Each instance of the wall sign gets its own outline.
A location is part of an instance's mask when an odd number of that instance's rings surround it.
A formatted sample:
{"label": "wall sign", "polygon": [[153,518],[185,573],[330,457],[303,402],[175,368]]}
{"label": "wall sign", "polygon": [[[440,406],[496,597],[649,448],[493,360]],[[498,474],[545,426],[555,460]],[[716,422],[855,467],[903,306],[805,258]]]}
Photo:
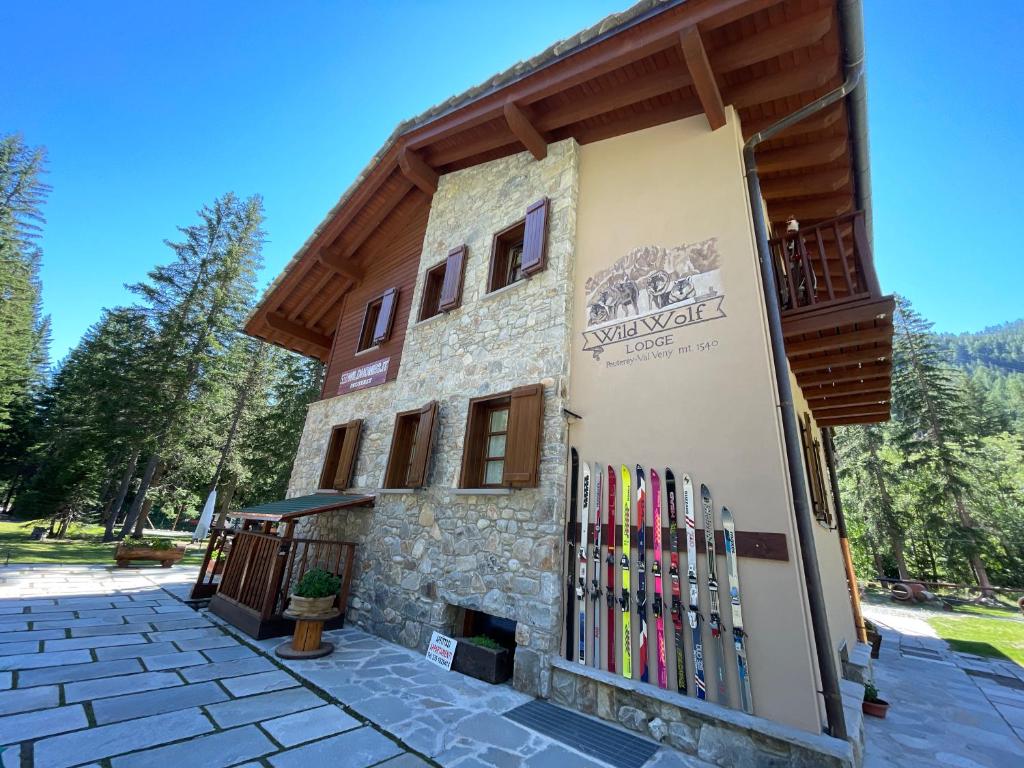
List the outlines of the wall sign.
{"label": "wall sign", "polygon": [[697,243],[666,247],[652,245],[635,248],[608,268],[589,277],[586,282],[587,318],[583,335],[583,351],[589,351],[597,361],[610,346],[624,344],[625,354],[649,351],[674,344],[671,333],[689,326],[727,316],[722,308],[725,296],[722,287],[716,237]]}
{"label": "wall sign", "polygon": [[347,371],[342,372],[339,382],[338,395],[382,384],[385,382],[390,362],[390,356]]}
{"label": "wall sign", "polygon": [[426,652],[426,659],[431,662],[450,671],[457,645],[457,641],[434,630]]}

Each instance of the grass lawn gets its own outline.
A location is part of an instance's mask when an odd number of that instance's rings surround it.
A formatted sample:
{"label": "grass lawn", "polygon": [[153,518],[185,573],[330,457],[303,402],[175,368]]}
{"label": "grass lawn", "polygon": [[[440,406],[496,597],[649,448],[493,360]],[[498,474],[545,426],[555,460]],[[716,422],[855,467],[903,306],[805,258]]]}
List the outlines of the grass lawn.
{"label": "grass lawn", "polygon": [[[6,562],[17,563],[105,564],[113,565],[113,554],[116,544],[102,541],[103,527],[98,525],[71,525],[67,539],[35,541],[29,537],[34,526],[47,526],[46,521],[27,521],[0,522],[0,565]],[[205,550],[203,546],[191,547],[181,562],[185,564],[200,564]],[[140,561],[132,565],[160,567],[159,563],[144,563]]]}
{"label": "grass lawn", "polygon": [[942,616],[928,619],[928,623],[934,628],[940,637],[948,642],[955,651],[990,657],[1008,659],[1024,667],[1024,621],[1010,621],[971,616],[967,617]]}

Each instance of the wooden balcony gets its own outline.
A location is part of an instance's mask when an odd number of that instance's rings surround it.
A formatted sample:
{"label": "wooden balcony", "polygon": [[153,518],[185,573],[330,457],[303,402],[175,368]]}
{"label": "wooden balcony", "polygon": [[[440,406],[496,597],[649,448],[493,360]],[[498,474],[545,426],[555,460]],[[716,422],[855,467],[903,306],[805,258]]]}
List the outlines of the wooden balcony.
{"label": "wooden balcony", "polygon": [[887,421],[890,414],[894,298],[881,293],[861,211],[856,211],[785,234],[772,242],[787,355],[791,369],[820,427]]}

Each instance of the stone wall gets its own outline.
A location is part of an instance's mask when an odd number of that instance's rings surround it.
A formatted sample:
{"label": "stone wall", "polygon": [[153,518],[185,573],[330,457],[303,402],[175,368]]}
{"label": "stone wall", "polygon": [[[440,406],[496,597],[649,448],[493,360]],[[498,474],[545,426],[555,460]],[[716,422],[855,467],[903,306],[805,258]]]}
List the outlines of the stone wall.
{"label": "stone wall", "polygon": [[[567,430],[562,410],[566,396],[578,185],[579,148],[572,139],[549,146],[547,159],[537,161],[527,152],[443,176],[433,200],[421,258],[411,317],[416,318],[426,270],[444,260],[451,247],[468,245],[462,307],[418,324],[411,318],[399,374],[393,383],[317,402],[310,407],[291,477],[289,496],[316,489],[332,425],[363,418],[363,433],[355,468],[355,488],[377,493],[384,475],[396,412],[440,402],[427,487],[416,491],[379,493],[374,510],[341,511],[305,519],[296,535],[353,540],[360,544],[348,619],[371,632],[410,647],[424,647],[434,628],[451,633],[459,606],[517,621],[516,688],[547,696],[551,655],[557,654],[560,638],[561,570]],[[470,495],[457,490],[469,399],[539,382],[546,388],[539,488]],[[545,195],[551,200],[546,271],[490,295],[486,293],[492,235],[524,217],[527,206]]]}

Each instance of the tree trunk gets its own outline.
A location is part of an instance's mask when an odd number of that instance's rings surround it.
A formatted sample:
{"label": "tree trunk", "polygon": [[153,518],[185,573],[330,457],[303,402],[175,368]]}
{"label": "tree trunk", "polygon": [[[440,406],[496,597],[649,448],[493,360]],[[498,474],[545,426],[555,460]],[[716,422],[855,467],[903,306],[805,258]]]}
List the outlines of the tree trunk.
{"label": "tree trunk", "polygon": [[[976,551],[972,551],[969,559],[983,597],[992,597],[994,593],[987,574],[987,570],[980,556]],[[959,493],[954,493],[954,499],[957,513],[964,527],[974,529],[976,525],[972,517],[968,511],[962,497]]]}
{"label": "tree trunk", "polygon": [[12,479],[7,489],[2,506],[2,510],[5,514],[9,512],[15,494],[21,484],[23,477],[19,475]]}
{"label": "tree trunk", "polygon": [[138,519],[149,487],[160,462],[160,456],[154,453],[147,462],[140,486],[133,501],[123,525],[117,537],[118,540],[123,540]]}
{"label": "tree trunk", "polygon": [[896,536],[890,538],[890,545],[892,553],[897,565],[898,575],[901,580],[906,580],[910,579],[905,557],[905,549],[902,537]]}
{"label": "tree trunk", "polygon": [[[143,504],[134,528],[133,535],[136,538],[143,538],[145,527],[149,525],[149,518],[152,505],[152,498],[146,498]],[[165,468],[162,464],[157,466],[150,483],[150,487],[158,484]]]}
{"label": "tree trunk", "polygon": [[937,569],[937,565],[935,557],[934,550],[930,537],[927,532],[927,528],[925,528],[924,538],[925,542],[925,547],[928,558],[932,581],[939,581]]}
{"label": "tree trunk", "polygon": [[120,515],[121,509],[130,487],[132,478],[136,470],[140,451],[136,449],[129,459],[127,466],[116,495],[109,508],[108,513],[104,521],[105,525],[103,541],[107,542],[115,540],[113,530]]}

